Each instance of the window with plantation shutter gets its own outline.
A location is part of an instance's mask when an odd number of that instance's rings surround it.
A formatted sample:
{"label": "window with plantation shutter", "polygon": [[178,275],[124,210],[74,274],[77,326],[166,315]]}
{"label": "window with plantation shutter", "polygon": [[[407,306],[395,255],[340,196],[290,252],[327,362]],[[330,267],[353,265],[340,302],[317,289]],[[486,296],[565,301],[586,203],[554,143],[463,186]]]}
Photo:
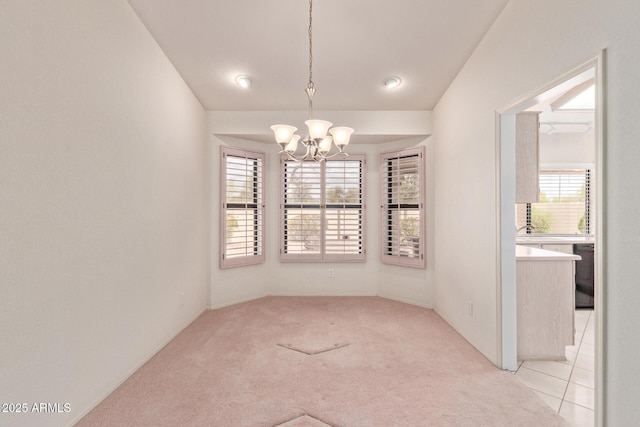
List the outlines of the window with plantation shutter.
{"label": "window with plantation shutter", "polygon": [[425,268],[424,175],[424,147],[419,147],[411,149],[381,154],[381,169],[380,173],[382,194],[381,214],[382,222],[382,262],[390,264],[421,268]]}
{"label": "window with plantation shutter", "polygon": [[365,162],[364,156],[353,154],[346,158],[328,160],[320,162],[311,161],[299,162],[282,158],[281,163],[282,178],[281,205],[281,239],[280,260],[285,261],[328,262],[348,262],[365,261],[364,218],[365,207],[364,196],[365,180],[364,176]]}
{"label": "window with plantation shutter", "polygon": [[591,183],[592,170],[588,169],[552,169],[539,171],[539,203],[516,204],[516,227],[520,230],[520,234],[587,235],[592,234],[593,214],[592,204],[593,190]]}
{"label": "window with plantation shutter", "polygon": [[264,209],[263,184],[264,154],[245,151],[223,146],[221,150],[221,197],[222,203],[220,236],[221,268],[232,267],[260,263],[264,261]]}

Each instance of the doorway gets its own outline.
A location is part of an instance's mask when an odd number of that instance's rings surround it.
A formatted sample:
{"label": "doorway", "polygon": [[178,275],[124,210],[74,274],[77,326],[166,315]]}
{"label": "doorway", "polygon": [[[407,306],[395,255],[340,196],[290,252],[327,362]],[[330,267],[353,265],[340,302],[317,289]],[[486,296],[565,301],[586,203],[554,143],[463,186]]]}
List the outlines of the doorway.
{"label": "doorway", "polygon": [[[587,80],[592,79],[595,89],[595,107],[593,113],[593,123],[589,124],[575,120],[567,120],[563,126],[577,128],[593,132],[594,154],[590,173],[591,182],[595,195],[590,201],[593,218],[590,226],[594,239],[594,299],[593,316],[595,324],[595,350],[594,354],[595,400],[594,410],[596,425],[601,425],[603,418],[601,402],[603,390],[599,386],[602,382],[603,329],[602,325],[603,313],[603,264],[602,249],[604,184],[603,163],[604,108],[603,95],[603,71],[604,51],[535,91],[520,98],[510,105],[498,111],[496,117],[498,140],[497,160],[499,181],[498,202],[499,215],[498,258],[498,268],[500,280],[500,292],[498,296],[501,317],[499,326],[501,339],[500,346],[501,364],[503,369],[515,371],[518,369],[517,351],[517,329],[516,260],[514,247],[516,243],[515,182],[516,171],[515,160],[516,114],[541,105],[549,105],[555,102],[557,108],[563,95],[569,93],[574,88],[588,86]],[[547,119],[541,120],[540,131],[549,135],[557,131],[559,124]],[[590,162],[566,162],[564,169],[578,169],[577,164]],[[530,231],[525,225],[525,232]],[[570,96],[565,96],[564,102]]]}

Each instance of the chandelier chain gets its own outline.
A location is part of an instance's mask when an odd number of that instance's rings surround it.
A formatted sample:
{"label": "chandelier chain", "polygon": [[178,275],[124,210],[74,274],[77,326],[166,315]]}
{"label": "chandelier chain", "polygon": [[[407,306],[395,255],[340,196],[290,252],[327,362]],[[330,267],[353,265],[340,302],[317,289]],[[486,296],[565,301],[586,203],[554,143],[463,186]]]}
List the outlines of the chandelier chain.
{"label": "chandelier chain", "polygon": [[313,89],[314,84],[312,80],[312,67],[313,63],[312,44],[312,0],[309,0],[309,25],[308,29],[309,41],[309,78],[308,87]]}
{"label": "chandelier chain", "polygon": [[312,99],[315,92],[314,84],[312,78],[313,53],[312,52],[312,0],[309,0],[309,25],[308,29],[309,43],[309,79],[307,89],[304,91],[307,93],[308,101],[308,112],[309,118],[313,118],[313,101]]}
{"label": "chandelier chain", "polygon": [[[308,30],[309,52],[309,78],[307,87],[305,91],[308,98],[308,120],[304,122],[308,127],[309,132],[305,138],[295,134],[296,127],[288,125],[271,125],[276,137],[276,141],[281,147],[280,154],[285,154],[288,160],[300,162],[310,160],[322,162],[337,156],[348,156],[348,154],[344,151],[354,130],[348,127],[337,127],[329,129],[333,124],[325,120],[313,120],[313,97],[316,91],[314,87],[313,76],[313,51],[312,32],[313,20],[312,16],[313,8],[313,0],[309,0],[309,23]],[[304,153],[296,155],[299,140],[303,148]],[[337,152],[330,154],[331,146],[337,147]],[[331,136],[327,136],[327,132],[331,133]]]}

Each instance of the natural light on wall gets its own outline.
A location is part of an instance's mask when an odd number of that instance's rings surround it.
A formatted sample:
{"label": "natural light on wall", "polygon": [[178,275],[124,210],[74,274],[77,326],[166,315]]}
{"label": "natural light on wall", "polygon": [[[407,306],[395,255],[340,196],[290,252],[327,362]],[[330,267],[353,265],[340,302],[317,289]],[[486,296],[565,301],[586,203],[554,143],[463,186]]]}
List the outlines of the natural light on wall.
{"label": "natural light on wall", "polygon": [[558,110],[595,110],[595,85],[592,84],[586,89],[562,105],[558,107]]}

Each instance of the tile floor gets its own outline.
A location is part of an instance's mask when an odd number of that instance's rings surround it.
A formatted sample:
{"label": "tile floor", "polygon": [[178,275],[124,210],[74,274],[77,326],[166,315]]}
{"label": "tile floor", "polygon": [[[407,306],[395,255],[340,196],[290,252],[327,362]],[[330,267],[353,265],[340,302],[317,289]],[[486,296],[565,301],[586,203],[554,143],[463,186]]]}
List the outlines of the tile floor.
{"label": "tile floor", "polygon": [[592,427],[594,423],[594,331],[594,321],[593,310],[575,310],[575,345],[566,347],[566,361],[521,361],[515,375],[537,394],[546,403],[557,412],[574,427]]}

